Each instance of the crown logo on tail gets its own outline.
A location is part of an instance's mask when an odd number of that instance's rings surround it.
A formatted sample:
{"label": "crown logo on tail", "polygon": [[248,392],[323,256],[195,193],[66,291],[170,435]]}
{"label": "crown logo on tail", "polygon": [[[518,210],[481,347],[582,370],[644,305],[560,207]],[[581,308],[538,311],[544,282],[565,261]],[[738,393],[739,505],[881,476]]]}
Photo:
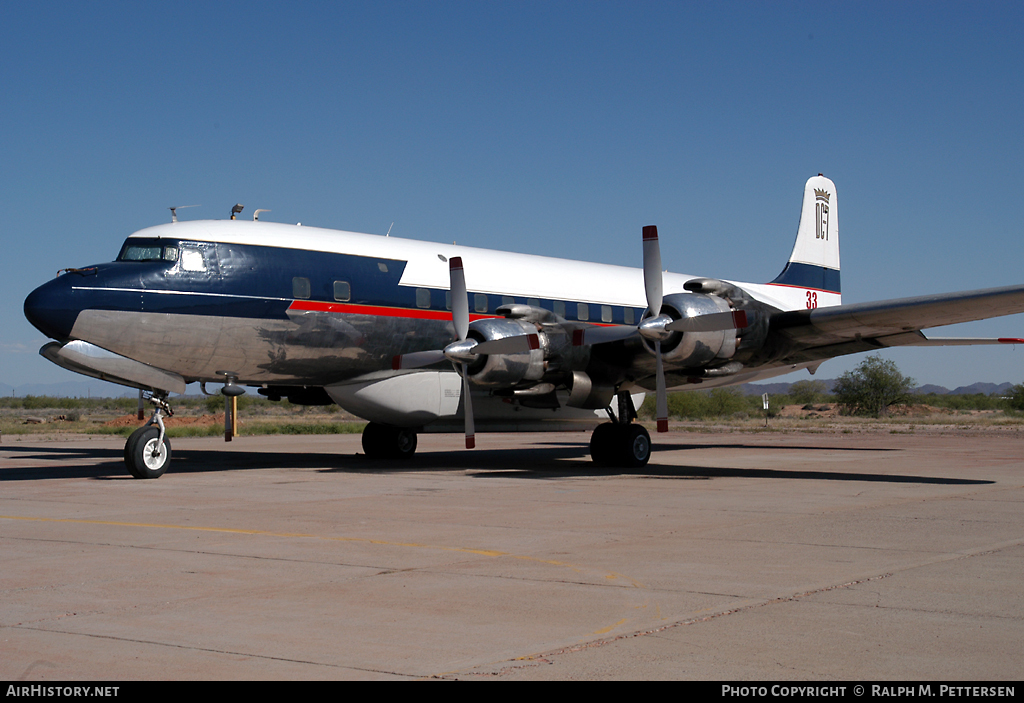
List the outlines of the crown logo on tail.
{"label": "crown logo on tail", "polygon": [[816,188],[814,190],[817,200],[822,200],[828,203],[830,198],[830,194],[825,190]]}

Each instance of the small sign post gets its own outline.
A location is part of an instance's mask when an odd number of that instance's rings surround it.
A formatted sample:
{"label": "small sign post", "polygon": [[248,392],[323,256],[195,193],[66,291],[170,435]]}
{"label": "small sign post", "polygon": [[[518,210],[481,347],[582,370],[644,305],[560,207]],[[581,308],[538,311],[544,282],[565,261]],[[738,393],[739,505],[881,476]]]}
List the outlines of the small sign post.
{"label": "small sign post", "polygon": [[769,425],[769,397],[767,392],[762,395],[763,407],[765,414],[765,426],[768,427]]}

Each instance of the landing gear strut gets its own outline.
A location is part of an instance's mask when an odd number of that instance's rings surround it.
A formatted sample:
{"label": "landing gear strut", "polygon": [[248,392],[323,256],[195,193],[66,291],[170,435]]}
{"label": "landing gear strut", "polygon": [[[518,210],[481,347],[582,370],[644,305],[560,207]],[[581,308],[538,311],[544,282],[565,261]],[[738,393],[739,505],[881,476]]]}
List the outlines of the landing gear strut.
{"label": "landing gear strut", "polygon": [[407,428],[401,428],[372,422],[367,425],[362,434],[362,447],[367,457],[374,459],[408,459],[414,455],[417,445],[417,436],[414,430]]}
{"label": "landing gear strut", "polygon": [[593,432],[590,444],[590,451],[593,461],[599,465],[635,468],[645,466],[650,458],[652,447],[649,434],[643,426],[632,422],[637,416],[629,393],[623,391],[617,394],[619,410],[617,415],[613,414],[610,407],[608,413],[612,421],[598,426]]}
{"label": "landing gear strut", "polygon": [[136,479],[154,479],[160,477],[169,467],[171,452],[170,442],[166,437],[161,413],[166,412],[169,417],[174,415],[166,401],[166,397],[153,396],[150,400],[156,406],[153,414],[149,421],[130,435],[125,445],[124,458],[127,470]]}

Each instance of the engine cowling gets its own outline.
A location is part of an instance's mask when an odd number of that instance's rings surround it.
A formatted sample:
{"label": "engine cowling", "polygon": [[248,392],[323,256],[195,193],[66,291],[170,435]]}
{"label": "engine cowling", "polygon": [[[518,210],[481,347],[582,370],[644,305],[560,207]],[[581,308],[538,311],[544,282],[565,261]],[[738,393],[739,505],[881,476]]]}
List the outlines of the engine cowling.
{"label": "engine cowling", "polygon": [[[539,348],[516,353],[480,355],[478,359],[468,366],[469,379],[478,386],[509,388],[524,383],[538,382],[543,378],[545,371],[545,358],[548,341],[545,335],[541,334]],[[538,334],[537,326],[531,323],[513,319],[482,319],[470,324],[468,338],[481,342],[490,341],[528,334]]]}
{"label": "engine cowling", "polygon": [[[737,329],[724,329],[726,330],[674,332],[661,343],[662,358],[667,361],[688,367],[701,367],[717,361],[728,360],[737,352]],[[718,296],[699,293],[679,293],[664,296],[661,313],[669,315],[675,320],[686,318],[696,318],[702,315],[729,312],[733,309],[727,300]],[[642,343],[654,354],[654,344],[645,338]]]}

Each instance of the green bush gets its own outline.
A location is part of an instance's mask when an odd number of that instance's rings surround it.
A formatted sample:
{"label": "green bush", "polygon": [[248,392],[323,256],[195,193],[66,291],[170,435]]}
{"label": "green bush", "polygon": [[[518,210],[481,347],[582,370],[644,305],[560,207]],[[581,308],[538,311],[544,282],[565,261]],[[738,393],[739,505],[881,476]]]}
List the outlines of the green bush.
{"label": "green bush", "polygon": [[890,407],[909,404],[912,398],[911,390],[915,383],[913,379],[902,375],[893,361],[882,359],[880,355],[872,355],[867,358],[853,371],[843,373],[831,390],[846,414],[880,417],[886,415]]}
{"label": "green bush", "polygon": [[[763,413],[760,396],[744,396],[738,388],[728,387],[704,391],[696,390],[671,393],[668,397],[668,413],[670,417],[681,419],[707,419],[759,415]],[[656,411],[655,397],[651,394],[641,409],[640,416],[644,419],[652,419]]]}
{"label": "green bush", "polygon": [[1012,387],[1008,393],[1008,404],[1012,409],[1017,410],[1024,411],[1024,383]]}

